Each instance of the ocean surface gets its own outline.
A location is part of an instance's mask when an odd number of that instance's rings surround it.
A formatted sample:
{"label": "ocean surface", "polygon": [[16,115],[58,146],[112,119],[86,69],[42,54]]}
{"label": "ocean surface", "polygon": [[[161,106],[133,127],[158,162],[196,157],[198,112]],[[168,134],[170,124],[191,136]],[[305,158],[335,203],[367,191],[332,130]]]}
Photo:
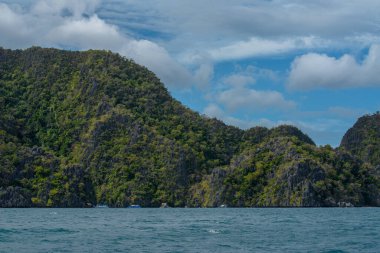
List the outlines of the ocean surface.
{"label": "ocean surface", "polygon": [[0,252],[187,252],[380,252],[380,208],[350,208],[260,209],[250,208],[234,209],[230,208],[218,209],[126,209],[94,208],[92,209],[0,209]]}

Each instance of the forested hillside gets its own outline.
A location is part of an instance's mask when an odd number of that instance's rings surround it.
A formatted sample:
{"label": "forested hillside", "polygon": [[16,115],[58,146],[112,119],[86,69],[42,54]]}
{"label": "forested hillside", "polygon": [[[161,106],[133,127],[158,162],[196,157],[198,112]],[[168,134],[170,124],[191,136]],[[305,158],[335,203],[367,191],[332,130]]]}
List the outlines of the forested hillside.
{"label": "forested hillside", "polygon": [[351,129],[349,129],[343,138],[341,144],[342,147],[348,150],[353,154],[357,156],[361,159],[375,166],[380,166],[380,111],[372,115],[367,115],[360,118]]}
{"label": "forested hillside", "polygon": [[244,131],[198,114],[185,107],[172,98],[161,82],[152,72],[130,60],[110,52],[92,50],[84,52],[76,52],[34,47],[26,50],[10,50],[0,49],[0,207],[90,207],[102,202],[114,207],[125,207],[135,203],[145,207],[156,207],[165,202],[171,206],[214,207],[224,204],[231,206],[337,206],[341,205],[370,206],[380,206],[379,145],[379,115],[369,116],[372,120],[357,130],[349,130],[342,142],[342,147],[335,150],[330,147],[316,147],[313,140],[293,126],[282,126],[271,129],[257,127]]}

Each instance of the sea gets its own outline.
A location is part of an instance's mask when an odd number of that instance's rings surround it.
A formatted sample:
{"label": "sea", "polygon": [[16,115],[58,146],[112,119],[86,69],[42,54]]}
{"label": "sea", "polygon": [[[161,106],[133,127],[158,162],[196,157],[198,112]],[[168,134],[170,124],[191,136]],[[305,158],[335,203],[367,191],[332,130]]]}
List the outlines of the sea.
{"label": "sea", "polygon": [[217,208],[213,209],[195,208],[169,208],[165,209],[141,208],[134,209],[92,208],[90,209],[0,209],[0,252],[26,252],[30,253],[39,252],[380,252],[380,208]]}

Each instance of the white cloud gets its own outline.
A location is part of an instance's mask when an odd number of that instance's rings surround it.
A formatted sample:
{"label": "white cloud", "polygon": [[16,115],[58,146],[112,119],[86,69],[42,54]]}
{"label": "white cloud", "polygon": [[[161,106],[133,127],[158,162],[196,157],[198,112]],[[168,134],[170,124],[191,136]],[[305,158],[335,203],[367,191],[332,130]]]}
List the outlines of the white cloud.
{"label": "white cloud", "polygon": [[281,38],[276,40],[271,40],[254,37],[249,39],[248,41],[240,41],[227,46],[216,49],[211,50],[209,53],[212,58],[217,61],[221,61],[226,60],[247,58],[252,57],[285,53],[297,49],[302,49],[320,47],[325,46],[326,42],[321,42],[323,41],[312,36],[307,37],[291,38],[285,39]]}
{"label": "white cloud", "polygon": [[362,45],[362,47],[368,47],[374,44],[380,44],[380,37],[378,34],[362,33],[362,34],[350,36],[346,37],[345,40],[347,43],[356,44]]}
{"label": "white cloud", "polygon": [[90,49],[109,49],[118,51],[123,44],[129,41],[120,34],[116,26],[110,25],[99,19],[97,15],[94,15],[89,18],[83,18],[76,20],[69,19],[64,21],[63,23],[53,29],[46,35],[46,39],[51,43],[57,45],[62,45],[69,48]]}
{"label": "white cloud", "polygon": [[[50,27],[57,22],[61,24],[60,19],[67,14],[71,18],[79,19],[85,16],[92,16],[95,12],[108,24],[112,22],[120,27],[124,34],[139,35],[137,31],[144,30],[144,38],[153,41],[157,39],[160,46],[168,49],[171,55],[185,55],[185,61],[196,61],[200,55],[211,56],[215,61],[284,53],[305,48],[311,48],[329,46],[331,41],[336,41],[340,48],[360,44],[368,45],[369,41],[378,41],[378,31],[380,22],[377,11],[380,7],[380,2],[371,0],[355,0],[348,3],[342,0],[330,1],[306,1],[296,0],[291,3],[285,0],[267,1],[253,1],[241,0],[233,1],[223,0],[206,2],[198,0],[174,2],[170,0],[155,1],[151,0],[142,1],[128,0],[123,1],[115,0],[102,1],[98,0],[40,0],[31,2],[31,6],[29,10],[24,11],[22,16],[28,16],[29,27],[38,26],[32,29],[35,35],[33,42],[39,42],[40,34],[42,27]],[[26,0],[4,0],[4,2],[25,4]],[[16,44],[31,45],[13,40]],[[157,34],[162,34],[165,38],[157,38]],[[8,40],[12,39],[6,32]],[[22,32],[18,30],[11,34]],[[43,18],[49,15],[49,19]]]}
{"label": "white cloud", "polygon": [[379,73],[380,65],[380,45],[373,45],[370,49],[367,56],[362,63],[358,63],[352,55],[344,55],[339,58],[330,57],[324,54],[320,54],[310,53],[299,57],[295,59],[292,65],[287,85],[291,89],[307,90],[317,88],[338,88],[355,87],[376,86],[380,86],[380,77]]}
{"label": "white cloud", "polygon": [[173,88],[178,88],[189,87],[197,81],[207,82],[208,75],[212,75],[212,73],[202,65],[195,78],[192,73],[170,56],[166,49],[151,41],[147,40],[140,40],[129,37],[120,32],[118,27],[108,23],[101,19],[94,13],[99,4],[99,0],[92,0],[78,1],[74,0],[52,1],[41,0],[32,4],[29,9],[24,9],[19,6],[0,4],[0,45],[4,47],[13,48],[25,48],[34,45],[49,47],[67,48],[80,50],[93,49],[103,49],[115,51],[127,57],[132,58],[138,63],[144,65],[157,74],[160,79],[167,85]]}
{"label": "white cloud", "polygon": [[124,44],[121,50],[121,54],[125,55],[134,59],[138,63],[143,65],[147,67],[158,75],[163,81],[167,85],[174,87],[189,87],[193,82],[193,78],[190,72],[184,67],[175,61],[168,53],[165,49],[150,41],[146,40],[130,40],[129,42]]}
{"label": "white cloud", "polygon": [[[36,1],[4,0],[8,5],[0,3],[0,44],[5,47],[24,48],[33,45],[60,47],[66,46],[79,49],[92,48],[112,49],[128,56],[133,55],[136,61],[149,67],[167,84],[173,87],[188,87],[194,83],[204,88],[212,77],[212,64],[216,61],[285,53],[294,50],[319,48],[329,46],[331,41],[343,42],[340,46],[353,43],[364,44],[378,40],[379,19],[377,11],[380,3],[371,0],[353,1],[348,4],[344,1],[316,1],[310,2],[297,0],[290,3],[284,0],[272,1],[253,1],[240,0],[231,2],[226,0],[204,2],[199,0],[175,2],[168,0],[157,1],[113,0],[106,1],[96,0],[40,0]],[[179,63],[175,58],[182,55],[186,64],[196,63],[193,71]],[[28,6],[25,2],[29,2],[30,6],[24,8],[14,5],[18,2]],[[136,37],[142,28],[147,35],[143,34],[143,39]],[[155,62],[149,55],[163,57]],[[138,53],[138,49],[147,51]],[[149,34],[153,34],[149,40]],[[137,45],[136,49],[131,48]],[[155,45],[150,45],[147,41]]]}
{"label": "white cloud", "polygon": [[26,27],[23,17],[14,12],[5,4],[0,3],[0,45],[4,46],[8,46],[17,47],[25,45],[25,39],[31,34]]}
{"label": "white cloud", "polygon": [[252,89],[244,88],[235,88],[221,92],[217,96],[217,100],[226,107],[229,111],[241,110],[245,110],[252,111],[273,109],[280,110],[285,110],[294,109],[296,106],[295,102],[285,99],[282,94],[276,91],[261,91]]}
{"label": "white cloud", "polygon": [[[133,0],[80,0],[2,0],[0,4],[0,46],[11,48],[25,48],[34,45],[77,49],[82,50],[90,48],[101,49],[110,49],[128,57],[154,71],[165,84],[172,88],[187,88],[194,84],[201,89],[211,89],[210,98],[205,98],[210,104],[205,110],[206,114],[219,118],[230,124],[245,128],[257,125],[272,126],[285,123],[296,125],[322,140],[337,137],[336,128],[342,133],[342,125],[349,126],[344,120],[348,121],[362,112],[340,107],[332,107],[325,111],[313,112],[315,117],[304,115],[295,109],[296,104],[277,91],[265,91],[248,88],[252,84],[275,79],[282,73],[253,67],[242,69],[220,65],[215,65],[218,82],[214,87],[210,85],[214,77],[214,64],[220,61],[238,60],[250,57],[281,55],[289,52],[343,49],[357,52],[373,44],[380,44],[379,28],[380,22],[378,13],[380,2],[371,0],[354,0],[349,2],[342,0],[327,1],[281,0],[270,1],[226,0],[194,0],[190,1],[154,0],[139,1]],[[331,88],[379,85],[379,46],[373,46],[364,60],[360,61],[349,55],[336,58],[321,54],[305,54],[294,61],[289,78],[288,87],[294,89]],[[282,117],[282,110],[291,110],[283,120],[275,120]],[[203,96],[196,92],[188,94]],[[253,120],[248,117],[255,115]]]}
{"label": "white cloud", "polygon": [[224,78],[223,82],[228,85],[234,87],[243,87],[249,84],[254,84],[256,81],[252,76],[244,74],[233,74],[229,76],[228,76],[225,78]]}
{"label": "white cloud", "polygon": [[201,64],[197,70],[196,70],[194,78],[195,79],[194,81],[197,86],[197,87],[202,89],[208,87],[212,78],[213,78],[214,73],[214,69],[212,64],[208,63],[204,63],[202,64]]}
{"label": "white cloud", "polygon": [[[131,0],[120,1],[116,0],[109,0],[104,14],[110,16],[122,9],[126,11],[124,16],[127,21],[125,25],[129,31],[134,31],[144,25],[145,29],[155,32],[163,32],[170,35],[175,35],[167,42],[171,48],[171,52],[184,52],[211,51],[221,59],[234,56],[242,56],[237,46],[248,47],[248,51],[255,55],[260,52],[255,51],[249,46],[256,44],[265,51],[273,52],[281,52],[290,46],[286,40],[309,37],[311,35],[328,41],[332,40],[341,42],[339,48],[351,43],[344,38],[365,34],[374,35],[378,34],[380,22],[378,12],[380,8],[380,2],[372,0],[353,0],[348,3],[344,0],[336,0],[332,1],[318,0],[313,1],[295,0],[291,1],[285,0],[266,1],[228,0],[210,0],[206,2],[202,0],[181,1],[163,0],[158,1],[152,0],[139,1]],[[267,48],[251,38],[269,42]]]}

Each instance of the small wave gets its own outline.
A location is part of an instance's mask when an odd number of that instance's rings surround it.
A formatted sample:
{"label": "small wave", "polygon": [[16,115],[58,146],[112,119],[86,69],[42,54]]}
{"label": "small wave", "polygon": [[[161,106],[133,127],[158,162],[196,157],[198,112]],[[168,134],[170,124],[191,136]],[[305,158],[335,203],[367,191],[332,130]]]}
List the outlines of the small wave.
{"label": "small wave", "polygon": [[49,229],[50,232],[63,233],[71,233],[75,232],[75,231],[63,228],[56,228],[52,229]]}
{"label": "small wave", "polygon": [[8,229],[0,228],[0,234],[6,234],[17,233],[17,230],[13,229]]}
{"label": "small wave", "polygon": [[54,233],[61,233],[70,234],[78,232],[78,231],[59,227],[53,228],[39,228],[33,227],[35,228],[30,228],[23,230],[32,233],[38,234],[41,233],[47,233],[45,234]]}
{"label": "small wave", "polygon": [[217,234],[221,233],[221,231],[212,229],[208,230],[208,232],[213,234]]}
{"label": "small wave", "polygon": [[55,212],[51,212],[48,214],[53,215],[57,215],[59,213]]}

